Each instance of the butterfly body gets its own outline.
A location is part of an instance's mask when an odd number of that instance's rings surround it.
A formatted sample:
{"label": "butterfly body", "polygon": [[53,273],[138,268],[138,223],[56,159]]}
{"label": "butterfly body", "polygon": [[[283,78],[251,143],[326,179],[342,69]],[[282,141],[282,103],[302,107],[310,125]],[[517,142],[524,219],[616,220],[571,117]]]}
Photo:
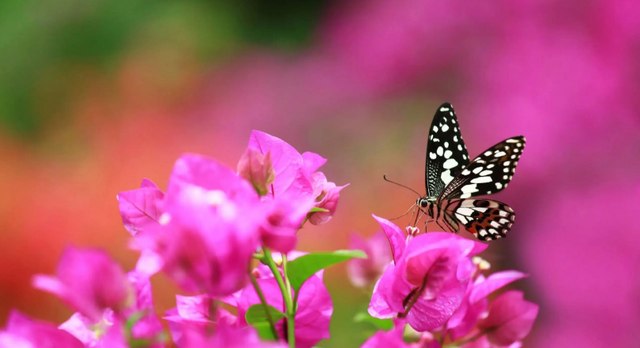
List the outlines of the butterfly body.
{"label": "butterfly body", "polygon": [[518,136],[507,139],[486,150],[471,161],[464,143],[453,107],[448,103],[444,103],[437,110],[431,125],[427,147],[425,175],[426,196],[418,199],[416,203],[420,210],[445,231],[457,233],[461,225],[480,240],[491,240],[505,237],[512,225],[515,218],[513,210],[505,204],[497,201],[473,198],[477,196],[493,194],[506,188],[513,176],[517,164],[525,145],[525,137]]}

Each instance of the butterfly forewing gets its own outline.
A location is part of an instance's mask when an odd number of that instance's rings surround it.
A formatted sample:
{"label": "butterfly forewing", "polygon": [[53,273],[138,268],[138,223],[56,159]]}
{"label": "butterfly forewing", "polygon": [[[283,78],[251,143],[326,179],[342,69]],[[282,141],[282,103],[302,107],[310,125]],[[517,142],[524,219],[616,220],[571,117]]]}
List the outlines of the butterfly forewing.
{"label": "butterfly forewing", "polygon": [[525,146],[525,138],[522,136],[517,136],[505,140],[493,146],[479,155],[469,164],[452,180],[439,197],[437,201],[449,200],[457,198],[468,198],[476,196],[492,194],[500,191],[506,187],[512,178],[519,159]]}
{"label": "butterfly forewing", "polygon": [[506,237],[506,234],[512,226],[515,219],[515,214],[512,208],[503,203],[494,200],[474,199],[455,199],[448,202],[447,210],[445,216],[448,215],[449,219],[453,218],[466,227],[464,228],[474,235],[478,240],[492,240]]}
{"label": "butterfly forewing", "polygon": [[448,103],[444,103],[437,110],[434,116],[429,133],[427,149],[425,176],[425,182],[428,197],[438,197],[455,177],[469,164],[469,159],[467,150],[463,140],[457,119],[452,105]]}

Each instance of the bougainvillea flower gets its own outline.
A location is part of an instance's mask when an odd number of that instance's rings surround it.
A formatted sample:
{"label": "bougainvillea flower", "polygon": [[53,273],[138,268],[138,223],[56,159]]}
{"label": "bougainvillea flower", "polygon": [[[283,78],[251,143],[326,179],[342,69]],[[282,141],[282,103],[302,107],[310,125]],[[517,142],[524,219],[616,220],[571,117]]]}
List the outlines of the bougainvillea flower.
{"label": "bougainvillea flower", "polygon": [[472,330],[480,316],[485,312],[488,306],[488,295],[514,281],[527,277],[527,274],[513,270],[508,270],[495,273],[486,278],[480,274],[473,283],[469,283],[465,296],[461,305],[451,318],[447,323],[447,329],[448,333],[452,339],[456,339],[465,336]]}
{"label": "bougainvillea flower", "polygon": [[366,340],[360,348],[409,348],[412,346],[404,342],[403,337],[405,323],[401,320],[398,322],[392,330],[386,331],[381,330],[377,332]]}
{"label": "bougainvillea flower", "polygon": [[487,332],[487,339],[493,344],[498,345],[507,346],[524,338],[530,332],[539,310],[539,305],[524,300],[522,291],[509,291],[502,294],[490,304],[489,309],[488,316],[478,321],[477,325],[479,329]]}
{"label": "bougainvillea flower", "polygon": [[132,288],[124,271],[111,257],[102,250],[90,249],[79,249],[69,246],[63,253],[56,270],[56,276],[38,275],[34,276],[32,282],[34,287],[55,294],[71,307],[92,321],[99,321],[102,317],[104,310],[110,308],[116,312],[120,312],[132,304],[133,298]]}
{"label": "bougainvillea flower", "polygon": [[235,172],[213,160],[199,156],[186,154],[180,157],[174,167],[163,204],[164,213],[160,219],[160,224],[137,239],[143,249],[150,249],[162,257],[164,262],[163,271],[167,274],[186,291],[198,291],[213,295],[228,295],[242,288],[248,279],[247,270],[252,256],[258,247],[260,222],[265,218],[260,206],[259,196],[247,181],[239,177]]}
{"label": "bougainvillea flower", "polygon": [[[432,330],[441,326],[449,319],[458,308],[462,301],[472,274],[466,266],[469,257],[483,250],[487,245],[460,237],[454,234],[434,232],[420,235],[410,240],[396,265],[390,265],[375,287],[370,305],[369,312],[372,316],[380,318],[388,318],[396,314],[406,317],[409,325],[416,330],[420,332]],[[463,267],[458,266],[463,263]]]}
{"label": "bougainvillea flower", "polygon": [[392,260],[391,251],[388,241],[383,231],[379,231],[367,240],[354,233],[350,234],[349,245],[349,249],[356,250],[363,250],[367,255],[367,259],[352,259],[348,261],[348,270],[349,278],[352,284],[357,287],[366,287],[374,284],[381,276]]}
{"label": "bougainvillea flower", "polygon": [[103,312],[101,320],[97,323],[91,320],[79,313],[75,313],[65,322],[61,324],[59,328],[68,332],[84,343],[86,347],[111,346],[105,344],[105,340],[113,342],[116,338],[122,336],[122,334],[108,333],[112,330],[123,330],[122,324],[123,320],[133,315],[142,315],[131,328],[131,337],[138,339],[144,339],[152,343],[158,341],[163,330],[162,325],[155,314],[151,290],[151,285],[147,275],[136,271],[133,271],[128,273],[128,279],[134,290],[135,298],[134,304],[122,312],[122,318],[116,317],[111,309],[107,309]]}
{"label": "bougainvillea flower", "polygon": [[185,333],[189,332],[193,334],[200,332],[203,335],[209,332],[213,332],[218,325],[223,324],[231,326],[236,324],[237,318],[222,307],[216,306],[214,299],[207,295],[191,296],[184,296],[176,295],[176,307],[168,311],[164,319],[168,321],[170,331],[174,342],[178,347],[182,348],[186,345],[185,340]]}
{"label": "bougainvillea flower", "polygon": [[316,202],[315,206],[329,211],[325,211],[315,212],[309,215],[309,223],[316,225],[320,225],[328,222],[334,214],[337,208],[340,195],[340,191],[348,185],[338,186],[332,182],[328,182],[324,174],[320,172],[316,172],[311,175],[311,180],[314,192],[313,195],[315,198]]}
{"label": "bougainvillea flower", "polygon": [[[303,284],[298,295],[298,308],[295,318],[295,327],[296,347],[305,348],[311,348],[319,341],[330,337],[329,326],[331,316],[333,312],[333,307],[330,295],[319,276],[314,275]],[[257,281],[264,294],[268,304],[284,312],[286,311],[281,292],[275,278],[264,278]],[[245,316],[247,309],[252,305],[260,303],[260,300],[253,287],[248,287],[242,290],[238,304],[238,322],[240,326],[246,326]],[[275,324],[280,337],[285,337],[285,317]]]}
{"label": "bougainvillea flower", "polygon": [[375,215],[372,215],[375,220],[379,223],[388,240],[391,250],[394,262],[394,264],[397,264],[402,256],[406,247],[407,242],[404,234],[400,228],[386,219],[379,217]]}
{"label": "bougainvillea flower", "polygon": [[279,195],[288,192],[293,195],[309,196],[313,193],[313,189],[305,168],[303,156],[294,148],[284,141],[278,138],[262,132],[253,130],[251,134],[248,147],[257,151],[265,155],[270,152],[274,172],[275,170],[275,180],[270,187],[271,196],[277,197]]}
{"label": "bougainvillea flower", "polygon": [[248,147],[265,155],[270,152],[276,179],[269,188],[271,193],[268,197],[278,197],[286,192],[293,196],[310,196],[314,199],[316,207],[328,210],[328,212],[314,212],[309,217],[309,222],[316,225],[326,223],[335,212],[339,198],[339,193],[344,186],[337,186],[332,182],[328,182],[323,173],[316,170],[327,161],[316,153],[308,152],[301,154],[290,145],[281,139],[259,131],[253,131],[250,137]]}
{"label": "bougainvillea flower", "polygon": [[239,161],[237,170],[239,176],[250,182],[256,191],[260,196],[264,196],[268,194],[270,185],[275,181],[275,172],[272,164],[270,151],[264,154],[254,148],[248,147],[242,156]]}
{"label": "bougainvillea flower", "polygon": [[12,310],[7,320],[6,327],[0,331],[0,348],[84,348],[83,344],[69,333],[59,329],[54,325],[46,322],[34,320],[16,310]]}
{"label": "bougainvillea flower", "polygon": [[309,211],[314,205],[312,198],[307,196],[296,196],[286,193],[272,200],[262,202],[261,210],[263,209],[265,216],[260,226],[261,244],[278,252],[288,253],[294,249],[297,243],[297,232],[301,227],[302,223]]}
{"label": "bougainvillea flower", "polygon": [[162,212],[161,213],[160,203],[164,197],[164,193],[151,181],[144,178],[139,189],[121,192],[117,196],[120,212],[125,229],[134,237],[150,224],[157,224]]}
{"label": "bougainvillea flower", "polygon": [[214,347],[237,348],[285,348],[289,346],[281,342],[265,342],[261,341],[256,331],[251,327],[238,328],[224,323],[218,325],[213,335],[208,335],[198,331],[186,331],[183,340],[183,345],[179,348],[209,348]]}
{"label": "bougainvillea flower", "polygon": [[484,335],[472,342],[465,343],[460,347],[465,348],[521,348],[523,344],[519,341],[513,343],[507,346],[501,346],[493,344],[487,340],[487,335]]}

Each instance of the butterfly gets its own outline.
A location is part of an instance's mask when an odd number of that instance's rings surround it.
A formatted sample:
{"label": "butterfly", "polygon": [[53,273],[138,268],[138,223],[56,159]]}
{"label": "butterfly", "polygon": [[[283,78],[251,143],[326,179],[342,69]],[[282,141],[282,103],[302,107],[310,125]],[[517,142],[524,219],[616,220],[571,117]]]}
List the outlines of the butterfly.
{"label": "butterfly", "polygon": [[524,149],[526,141],[522,135],[509,138],[487,149],[471,161],[464,143],[456,115],[451,104],[445,102],[437,109],[432,121],[427,144],[425,175],[426,196],[419,198],[415,204],[428,216],[430,221],[434,221],[445,231],[457,233],[462,225],[479,240],[493,240],[504,237],[511,228],[515,219],[515,214],[512,208],[502,202],[474,197],[496,193],[506,188],[513,177],[516,167]]}

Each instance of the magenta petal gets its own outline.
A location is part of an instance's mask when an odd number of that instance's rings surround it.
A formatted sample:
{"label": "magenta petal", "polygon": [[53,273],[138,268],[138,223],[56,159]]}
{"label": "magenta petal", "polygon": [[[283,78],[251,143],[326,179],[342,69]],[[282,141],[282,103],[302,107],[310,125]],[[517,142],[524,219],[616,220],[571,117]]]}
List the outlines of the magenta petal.
{"label": "magenta petal", "polygon": [[488,316],[478,322],[478,328],[487,331],[491,331],[487,335],[488,340],[494,344],[505,346],[509,345],[524,338],[530,331],[537,316],[539,308],[536,304],[527,301],[523,299],[523,292],[519,291],[509,291],[502,294],[491,303]]}
{"label": "magenta petal", "polygon": [[508,271],[503,271],[492,274],[482,282],[475,284],[470,296],[469,300],[472,304],[483,298],[487,297],[490,293],[505,286],[514,281],[527,277],[528,275],[524,273],[513,270]]}
{"label": "magenta petal", "polygon": [[140,256],[136,264],[135,270],[141,273],[145,274],[150,277],[158,272],[163,268],[164,262],[161,256],[155,252],[149,249],[142,249],[140,255]]}
{"label": "magenta petal", "polygon": [[367,254],[367,259],[352,259],[348,261],[348,272],[350,280],[354,286],[363,287],[373,284],[378,280],[392,260],[391,252],[387,238],[383,232],[379,231],[368,240],[366,240],[354,233],[350,234],[349,245],[349,249],[354,250],[362,250]]}
{"label": "magenta petal", "polygon": [[159,204],[164,197],[164,193],[160,190],[149,179],[144,179],[140,189],[121,192],[117,195],[118,202],[123,224],[125,228],[130,234],[134,236],[144,230],[144,227],[157,222],[161,214]]}
{"label": "magenta petal", "polygon": [[304,152],[302,155],[304,166],[305,171],[309,174],[316,172],[319,168],[327,162],[327,160],[318,154],[311,152]]}
{"label": "magenta petal", "polygon": [[395,265],[390,264],[379,281],[375,284],[369,306],[368,312],[372,317],[381,319],[394,318],[398,311],[392,309],[387,299],[392,295],[391,285],[393,284],[395,275]]}
{"label": "magenta petal", "polygon": [[[403,337],[404,327],[404,323],[397,325],[394,329],[387,331],[378,331],[368,339],[363,344],[360,348],[408,348],[412,347],[412,346],[404,342]],[[436,348],[434,347],[428,347],[431,348]]]}
{"label": "magenta petal", "polygon": [[405,236],[401,229],[394,224],[387,220],[376,215],[372,215],[375,220],[380,224],[389,241],[394,260],[396,264],[400,259],[406,247],[406,241]]}
{"label": "magenta petal", "polygon": [[257,149],[263,154],[271,152],[271,158],[276,177],[273,187],[273,194],[277,196],[285,191],[294,181],[298,173],[303,171],[304,162],[303,158],[297,150],[284,141],[278,138],[256,130],[252,131],[248,145]]}
{"label": "magenta petal", "polygon": [[441,327],[450,318],[460,305],[464,297],[466,284],[461,284],[455,277],[451,277],[441,290],[436,298],[432,300],[418,300],[408,314],[407,319],[410,326],[419,332],[429,331]]}
{"label": "magenta petal", "polygon": [[116,311],[123,310],[131,299],[131,289],[126,275],[119,265],[114,261],[103,250],[89,249],[79,249],[68,246],[63,253],[56,270],[57,282],[51,277],[37,275],[33,279],[33,285],[46,291],[50,291],[58,296],[70,306],[92,320],[96,321],[100,320],[105,309],[110,308]]}
{"label": "magenta petal", "polygon": [[[81,342],[69,333],[59,329],[55,326],[46,322],[34,320],[14,309],[9,315],[3,337],[0,341],[0,347],[3,342],[18,343],[24,347],[41,348],[83,348],[84,346]],[[2,348],[23,348],[19,345],[15,346],[2,346]],[[32,345],[26,345],[27,342]]]}

